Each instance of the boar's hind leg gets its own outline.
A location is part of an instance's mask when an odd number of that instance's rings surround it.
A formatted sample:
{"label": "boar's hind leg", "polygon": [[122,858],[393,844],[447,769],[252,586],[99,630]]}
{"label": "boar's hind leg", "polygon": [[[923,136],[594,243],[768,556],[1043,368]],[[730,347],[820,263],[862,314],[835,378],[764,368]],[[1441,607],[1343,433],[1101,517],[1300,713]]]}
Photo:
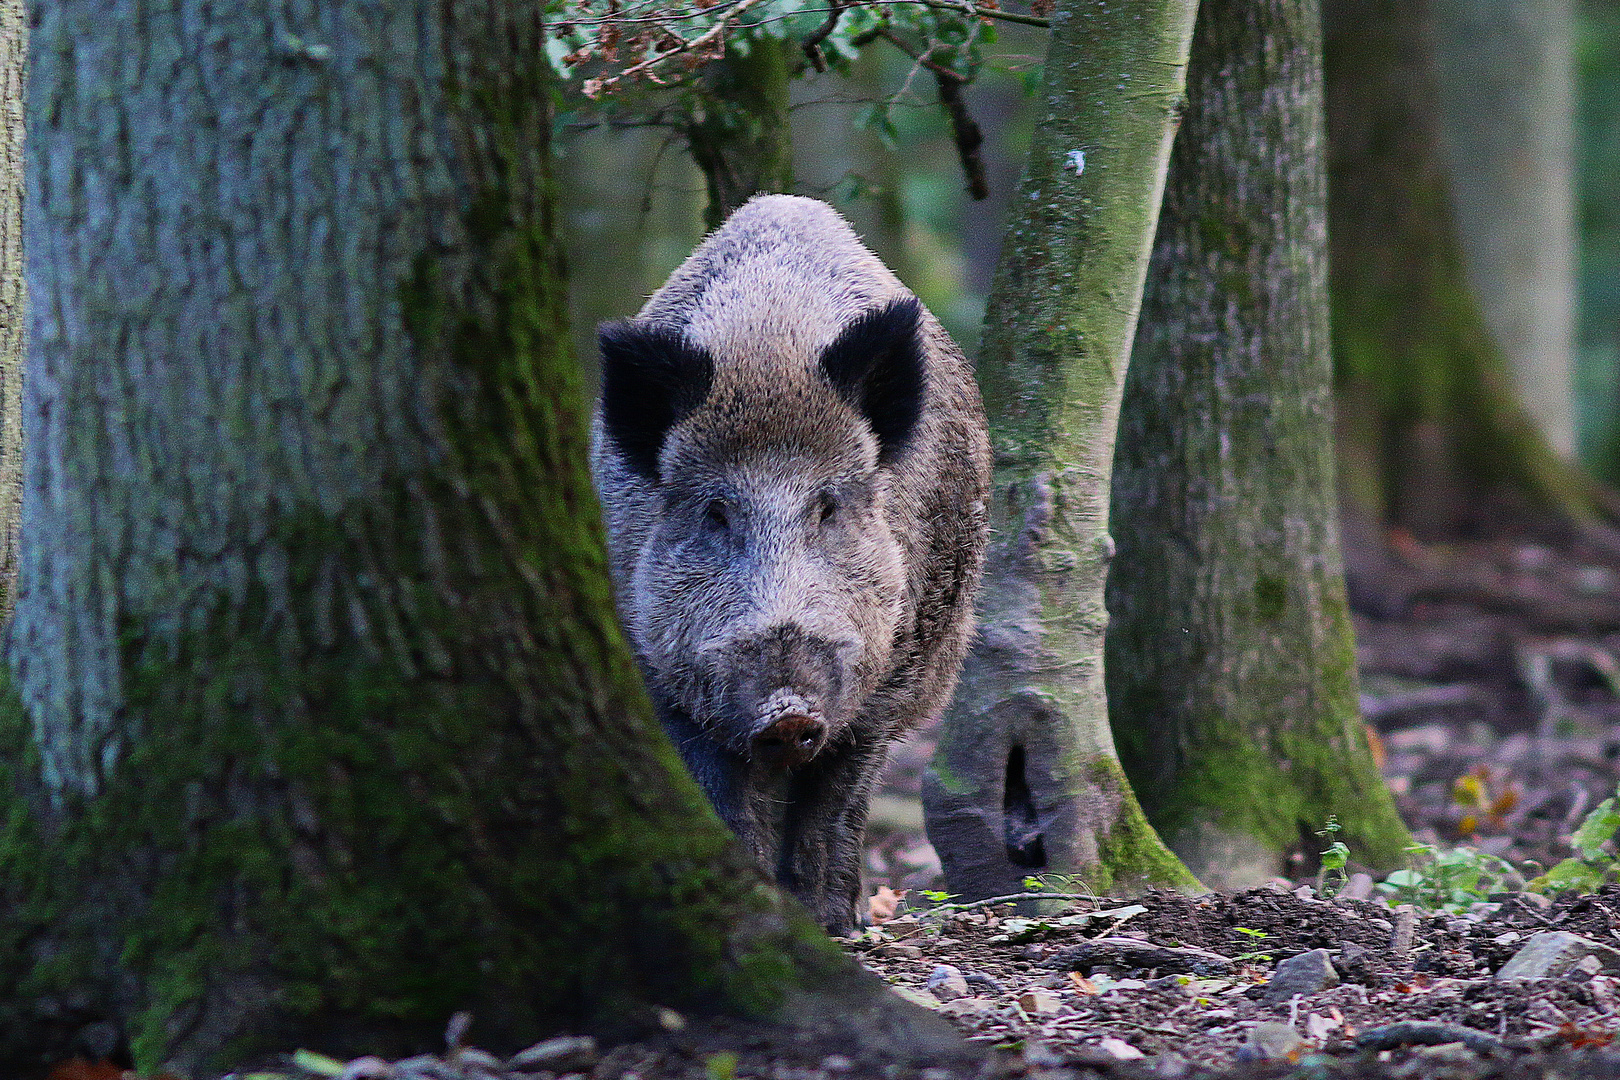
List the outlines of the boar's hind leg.
{"label": "boar's hind leg", "polygon": [[860,899],[864,841],[870,793],[877,781],[887,755],[887,742],[859,742],[830,748],[795,773],[784,822],[783,841],[777,875],[779,883],[799,898],[831,934],[844,934],[855,926]]}

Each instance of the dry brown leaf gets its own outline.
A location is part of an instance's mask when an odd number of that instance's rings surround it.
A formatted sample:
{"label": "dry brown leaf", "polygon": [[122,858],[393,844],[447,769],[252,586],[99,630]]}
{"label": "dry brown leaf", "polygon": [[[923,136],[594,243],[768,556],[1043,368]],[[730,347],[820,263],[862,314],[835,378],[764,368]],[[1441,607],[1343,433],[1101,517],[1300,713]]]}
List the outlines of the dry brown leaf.
{"label": "dry brown leaf", "polygon": [[868,917],[872,924],[881,924],[894,918],[900,902],[906,894],[904,890],[897,892],[887,886],[880,886],[868,901]]}

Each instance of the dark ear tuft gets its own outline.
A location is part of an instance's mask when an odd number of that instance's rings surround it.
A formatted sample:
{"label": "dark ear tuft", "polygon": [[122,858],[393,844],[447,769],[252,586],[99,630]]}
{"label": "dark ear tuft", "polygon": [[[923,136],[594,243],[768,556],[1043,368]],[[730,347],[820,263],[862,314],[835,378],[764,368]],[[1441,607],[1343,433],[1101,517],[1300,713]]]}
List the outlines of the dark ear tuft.
{"label": "dark ear tuft", "polygon": [[709,393],[713,377],[713,361],[707,350],[690,344],[679,331],[665,327],[646,326],[629,319],[603,323],[598,329],[602,382],[602,410],[605,431],[634,471],[656,483],[658,479],[658,457],[670,428],[697,408]]}
{"label": "dark ear tuft", "polygon": [[921,415],[926,391],[926,373],[921,343],[917,337],[922,305],[913,297],[903,297],[866,313],[849,325],[823,353],[820,361],[825,375],[840,396],[866,418],[880,444],[880,461],[886,464],[895,459],[905,447]]}

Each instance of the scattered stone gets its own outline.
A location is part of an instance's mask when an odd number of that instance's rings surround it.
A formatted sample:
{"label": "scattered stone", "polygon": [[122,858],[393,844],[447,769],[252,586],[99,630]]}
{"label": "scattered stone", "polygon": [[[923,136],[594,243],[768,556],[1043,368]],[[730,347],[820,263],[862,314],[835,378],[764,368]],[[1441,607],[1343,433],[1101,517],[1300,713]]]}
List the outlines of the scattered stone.
{"label": "scattered stone", "polygon": [[1398,958],[1407,955],[1412,948],[1416,926],[1416,911],[1410,904],[1402,904],[1396,910],[1396,915],[1391,942],[1391,950]]}
{"label": "scattered stone", "polygon": [[1620,950],[1583,936],[1563,931],[1544,931],[1533,935],[1496,974],[1497,979],[1537,979],[1557,977],[1566,973],[1587,957],[1597,958],[1602,970],[1620,973]]}
{"label": "scattered stone", "polygon": [[986,990],[998,996],[1006,993],[1005,989],[998,981],[986,974],[975,972],[964,973],[964,978],[968,986]]}
{"label": "scattered stone", "polygon": [[912,1003],[931,1010],[938,1010],[941,1006],[941,1002],[931,994],[925,993],[909,986],[890,985],[890,990],[897,995]]}
{"label": "scattered stone", "polygon": [[922,950],[919,946],[897,943],[887,943],[877,947],[872,951],[880,953],[886,957],[896,957],[912,959],[920,959],[923,955]]}
{"label": "scattered stone", "polygon": [[1097,1043],[1098,1048],[1116,1060],[1133,1060],[1140,1059],[1146,1056],[1140,1049],[1121,1039],[1114,1037],[1105,1037]]}
{"label": "scattered stone", "polygon": [[941,1015],[954,1020],[975,1019],[990,1015],[996,1010],[993,1003],[982,998],[968,997],[953,1000],[934,1006]]}
{"label": "scattered stone", "polygon": [[927,979],[926,989],[942,1002],[970,996],[967,981],[960,969],[951,965],[938,965]]}
{"label": "scattered stone", "polygon": [[1374,882],[1370,874],[1359,872],[1352,875],[1343,889],[1336,895],[1335,900],[1340,901],[1366,900],[1373,894]]}
{"label": "scattered stone", "polygon": [[1265,989],[1262,1000],[1268,1004],[1286,1002],[1296,995],[1308,995],[1339,984],[1340,977],[1330,960],[1327,949],[1316,949],[1287,958],[1280,962]]}
{"label": "scattered stone", "polygon": [[501,1059],[486,1051],[476,1047],[459,1047],[449,1055],[455,1065],[465,1069],[470,1067],[491,1073],[503,1072]]}
{"label": "scattered stone", "polygon": [[1026,992],[1017,999],[1019,1005],[1029,1016],[1048,1016],[1057,1014],[1063,1007],[1061,1000],[1054,994],[1047,990],[1036,989]]}
{"label": "scattered stone", "polygon": [[590,1036],[558,1036],[538,1043],[514,1055],[507,1061],[507,1068],[512,1071],[548,1071],[559,1073],[574,1071],[588,1071],[600,1060],[595,1039]]}
{"label": "scattered stone", "polygon": [[1237,1052],[1237,1059],[1244,1062],[1290,1060],[1298,1056],[1306,1042],[1289,1024],[1269,1021],[1256,1023],[1250,1031],[1247,1039]]}
{"label": "scattered stone", "polygon": [[665,1030],[672,1033],[676,1033],[685,1029],[687,1025],[685,1018],[677,1011],[666,1006],[659,1006],[656,1011],[658,1021],[660,1026]]}
{"label": "scattered stone", "polygon": [[1191,1066],[1186,1057],[1174,1051],[1170,1051],[1155,1056],[1150,1064],[1153,1074],[1163,1080],[1179,1080],[1191,1072]]}
{"label": "scattered stone", "polygon": [[1405,1046],[1437,1046],[1449,1043],[1460,1043],[1470,1050],[1482,1053],[1491,1053],[1501,1050],[1504,1045],[1496,1036],[1460,1025],[1435,1022],[1399,1022],[1363,1030],[1355,1036],[1355,1043],[1358,1049],[1379,1051],[1396,1049]]}
{"label": "scattered stone", "polygon": [[825,1057],[821,1063],[821,1069],[830,1073],[842,1073],[851,1071],[854,1067],[854,1061],[845,1055],[833,1054]]}
{"label": "scattered stone", "polygon": [[395,1075],[394,1065],[380,1058],[373,1056],[366,1056],[349,1061],[338,1075],[336,1080],[379,1080]]}

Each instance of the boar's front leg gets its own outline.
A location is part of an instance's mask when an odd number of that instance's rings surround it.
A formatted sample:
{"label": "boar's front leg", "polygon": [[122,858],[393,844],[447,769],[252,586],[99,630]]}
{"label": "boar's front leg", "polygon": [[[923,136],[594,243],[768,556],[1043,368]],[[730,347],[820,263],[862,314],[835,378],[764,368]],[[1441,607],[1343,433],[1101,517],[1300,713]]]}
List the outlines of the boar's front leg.
{"label": "boar's front leg", "polygon": [[762,791],[749,759],[731,751],[700,726],[683,709],[655,700],[655,711],[688,770],[705,792],[719,817],[736,835],[757,865],[764,867],[773,865],[781,848],[779,814],[774,812],[768,792]]}
{"label": "boar's front leg", "polygon": [[877,782],[887,756],[887,739],[832,746],[795,772],[790,787],[777,875],[779,883],[804,902],[818,921],[833,935],[847,933],[857,922],[869,797]]}

